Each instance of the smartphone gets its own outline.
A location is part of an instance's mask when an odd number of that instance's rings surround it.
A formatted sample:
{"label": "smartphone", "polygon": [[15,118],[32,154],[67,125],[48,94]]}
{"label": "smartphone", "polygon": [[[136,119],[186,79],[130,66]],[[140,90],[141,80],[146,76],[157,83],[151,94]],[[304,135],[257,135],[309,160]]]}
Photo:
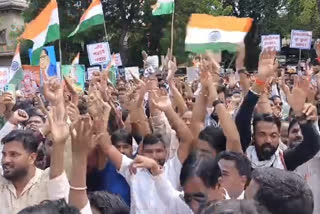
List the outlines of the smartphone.
{"label": "smartphone", "polygon": [[7,84],[4,89],[4,92],[12,94],[14,101],[15,99],[16,93],[16,89],[14,84]]}

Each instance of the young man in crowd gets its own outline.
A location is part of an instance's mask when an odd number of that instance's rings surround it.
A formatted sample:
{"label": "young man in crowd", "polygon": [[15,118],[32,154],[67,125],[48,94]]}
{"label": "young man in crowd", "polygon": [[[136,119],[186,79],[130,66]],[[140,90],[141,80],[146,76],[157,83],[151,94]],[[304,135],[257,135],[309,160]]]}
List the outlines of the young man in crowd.
{"label": "young man in crowd", "polygon": [[[279,148],[280,138],[280,131],[281,123],[267,110],[269,103],[261,100],[263,96],[259,99],[260,95],[264,90],[267,79],[273,76],[276,68],[275,61],[275,52],[263,52],[260,59],[258,75],[255,82],[246,96],[242,104],[236,117],[236,122],[241,138],[242,147],[251,162],[252,168],[273,167],[283,169],[293,170],[302,164],[313,158],[320,148],[320,135],[314,124],[316,113],[314,106],[305,103],[307,97],[306,92],[309,87],[309,83],[306,78],[297,78],[291,93],[288,86],[284,86],[288,102],[292,109],[301,127],[304,138],[303,142],[297,147],[283,151]],[[250,146],[251,140],[251,120],[256,103],[261,111],[254,116],[253,125],[253,141],[254,145]]]}
{"label": "young man in crowd", "polygon": [[[63,198],[67,198],[68,194],[69,184],[64,169],[64,158],[63,154],[64,148],[69,132],[65,119],[65,109],[63,101],[63,93],[62,89],[58,84],[55,79],[51,79],[46,88],[46,92],[49,96],[47,98],[53,105],[54,112],[48,116],[50,123],[50,131],[53,142],[53,148],[50,168],[44,171],[36,168],[35,163],[37,156],[38,140],[30,130],[15,130],[11,132],[2,139],[3,146],[2,157],[2,161],[3,175],[0,175],[0,202],[1,212],[6,213],[16,213],[28,206],[35,205],[45,200],[57,200]],[[52,87],[53,84],[57,87]]]}
{"label": "young man in crowd", "polygon": [[265,206],[272,214],[312,214],[314,207],[314,202],[312,192],[310,188],[300,176],[292,172],[287,171],[274,168],[264,168],[262,169],[255,169],[252,174],[252,179],[246,191],[245,195],[246,199],[253,199],[257,201],[261,204]]}
{"label": "young man in crowd", "polygon": [[238,153],[225,151],[220,153],[217,157],[218,164],[221,170],[221,186],[225,188],[227,192],[228,196],[227,198],[237,199],[241,200],[244,199],[244,191],[248,184],[251,178],[251,163],[245,155]]}

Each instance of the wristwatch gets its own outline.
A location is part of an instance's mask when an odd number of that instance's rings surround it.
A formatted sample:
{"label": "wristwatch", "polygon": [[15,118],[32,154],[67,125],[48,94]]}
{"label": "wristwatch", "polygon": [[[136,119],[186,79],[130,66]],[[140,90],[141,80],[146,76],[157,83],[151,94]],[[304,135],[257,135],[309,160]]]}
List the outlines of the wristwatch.
{"label": "wristwatch", "polygon": [[212,106],[215,108],[218,104],[222,104],[224,103],[220,100],[219,99],[215,100],[212,104]]}

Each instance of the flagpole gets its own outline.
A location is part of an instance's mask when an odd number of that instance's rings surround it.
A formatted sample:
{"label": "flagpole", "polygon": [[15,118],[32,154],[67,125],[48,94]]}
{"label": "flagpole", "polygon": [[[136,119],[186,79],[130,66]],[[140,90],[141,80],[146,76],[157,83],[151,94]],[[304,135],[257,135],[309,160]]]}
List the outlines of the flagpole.
{"label": "flagpole", "polygon": [[62,55],[61,42],[61,37],[59,40],[59,52],[60,58],[59,56],[60,64],[60,74],[62,70]]}
{"label": "flagpole", "polygon": [[173,11],[172,16],[171,31],[171,44],[170,48],[171,52],[171,56],[173,56],[173,43],[174,31],[173,33],[174,29],[174,17],[175,11]]}

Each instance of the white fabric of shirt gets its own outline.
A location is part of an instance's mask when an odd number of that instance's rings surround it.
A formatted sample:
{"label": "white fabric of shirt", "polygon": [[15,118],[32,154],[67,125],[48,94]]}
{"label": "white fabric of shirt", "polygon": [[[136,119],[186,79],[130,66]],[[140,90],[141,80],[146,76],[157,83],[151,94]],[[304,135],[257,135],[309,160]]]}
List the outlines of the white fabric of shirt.
{"label": "white fabric of shirt", "polygon": [[50,167],[44,171],[37,168],[35,174],[30,180],[18,198],[16,194],[16,190],[14,186],[11,182],[7,180],[0,174],[0,214],[15,214],[27,207],[31,206],[36,205],[46,200],[56,200],[64,198],[68,201],[69,189],[70,188],[68,180],[66,174],[64,173],[54,179],[50,179],[49,177]]}
{"label": "white fabric of shirt", "polygon": [[90,207],[90,202],[88,201],[87,205],[82,209],[80,211],[81,214],[92,214],[91,205]]}
{"label": "white fabric of shirt", "polygon": [[[120,167],[119,173],[125,178],[129,185],[131,190],[131,209],[130,213],[135,214],[165,214],[169,213],[167,204],[163,203],[160,196],[156,189],[156,183],[151,173],[146,169],[138,169],[136,174],[131,174],[129,170],[130,164],[134,161],[124,155],[122,157],[121,169]],[[164,174],[165,178],[169,180],[174,189],[178,189],[180,186],[179,177],[182,166],[177,154],[172,158],[167,160],[164,166]]]}

